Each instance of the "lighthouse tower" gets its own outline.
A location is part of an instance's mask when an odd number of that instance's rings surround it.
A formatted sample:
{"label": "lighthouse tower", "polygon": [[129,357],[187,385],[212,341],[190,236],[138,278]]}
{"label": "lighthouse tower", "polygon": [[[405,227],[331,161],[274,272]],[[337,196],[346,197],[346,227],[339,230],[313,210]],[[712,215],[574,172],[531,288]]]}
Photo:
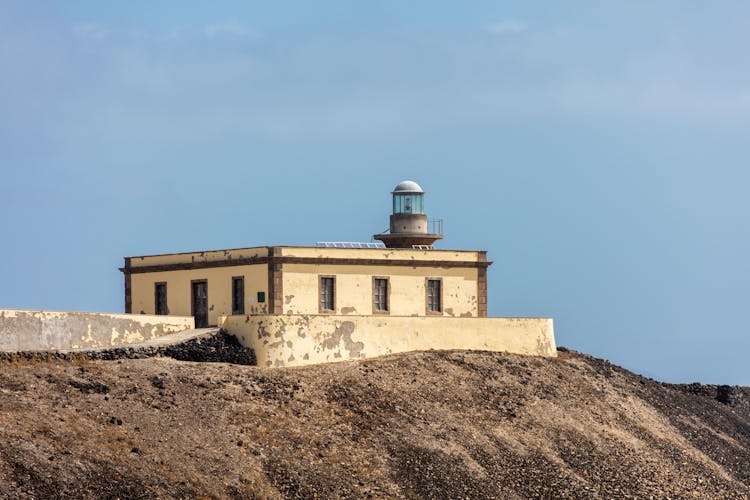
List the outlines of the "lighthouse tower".
{"label": "lighthouse tower", "polygon": [[412,248],[416,246],[430,246],[436,241],[443,238],[440,230],[432,233],[428,232],[428,220],[424,210],[424,190],[415,182],[408,179],[399,183],[392,192],[393,200],[393,211],[390,217],[390,233],[373,235],[373,238],[381,241],[389,248]]}

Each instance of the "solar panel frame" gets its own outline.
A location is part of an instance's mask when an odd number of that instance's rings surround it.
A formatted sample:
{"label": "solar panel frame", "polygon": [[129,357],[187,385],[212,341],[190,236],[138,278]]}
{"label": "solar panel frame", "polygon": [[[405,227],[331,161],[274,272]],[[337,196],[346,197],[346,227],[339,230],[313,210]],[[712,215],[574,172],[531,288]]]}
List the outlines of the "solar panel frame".
{"label": "solar panel frame", "polygon": [[382,242],[316,242],[316,247],[329,248],[352,248],[375,249],[379,249],[386,248]]}

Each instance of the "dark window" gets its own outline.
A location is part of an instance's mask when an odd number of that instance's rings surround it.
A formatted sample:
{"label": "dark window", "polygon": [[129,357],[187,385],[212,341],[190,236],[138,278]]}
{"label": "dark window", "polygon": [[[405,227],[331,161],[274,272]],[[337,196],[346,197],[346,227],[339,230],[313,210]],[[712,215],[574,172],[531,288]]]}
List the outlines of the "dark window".
{"label": "dark window", "polygon": [[244,277],[232,277],[232,315],[239,315],[244,314]]}
{"label": "dark window", "polygon": [[388,287],[389,283],[387,278],[374,278],[373,283],[373,308],[375,312],[386,312],[389,310],[388,297]]}
{"label": "dark window", "polygon": [[169,314],[167,302],[167,286],[166,282],[155,283],[155,315],[167,315]]}
{"label": "dark window", "polygon": [[320,277],[319,293],[320,297],[320,311],[335,311],[334,283],[335,283],[334,277]]}
{"label": "dark window", "polygon": [[265,303],[266,296],[265,292],[261,291],[257,292],[257,302],[260,303]]}
{"label": "dark window", "polygon": [[441,280],[437,279],[427,279],[427,312],[442,312],[441,295]]}

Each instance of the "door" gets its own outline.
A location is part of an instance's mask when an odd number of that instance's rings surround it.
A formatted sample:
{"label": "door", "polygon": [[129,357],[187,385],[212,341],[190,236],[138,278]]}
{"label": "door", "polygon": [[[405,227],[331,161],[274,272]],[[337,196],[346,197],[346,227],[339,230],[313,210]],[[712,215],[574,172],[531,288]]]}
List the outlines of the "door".
{"label": "door", "polygon": [[160,282],[155,284],[155,315],[169,315],[167,304],[167,282]]}
{"label": "door", "polygon": [[195,328],[204,328],[208,326],[208,311],[207,288],[207,280],[196,280],[191,282],[192,288],[192,313],[195,319]]}

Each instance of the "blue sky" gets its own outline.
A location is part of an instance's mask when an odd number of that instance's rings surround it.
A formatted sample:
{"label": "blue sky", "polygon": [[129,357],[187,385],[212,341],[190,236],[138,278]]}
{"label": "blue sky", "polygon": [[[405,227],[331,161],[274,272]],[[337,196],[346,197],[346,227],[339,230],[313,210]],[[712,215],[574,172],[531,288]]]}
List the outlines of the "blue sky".
{"label": "blue sky", "polygon": [[497,316],[553,316],[559,344],[606,358],[635,371],[667,381],[750,384],[750,330],[744,321],[750,295],[749,154],[750,106],[750,5],[745,2],[367,2],[0,2],[0,211],[4,236],[0,248],[1,307],[122,311],[122,256],[272,244],[313,244],[317,241],[364,241],[387,227],[391,188],[402,179],[416,179],[427,191],[427,212],[446,221],[443,248],[487,249],[494,263],[489,272],[490,314]]}

